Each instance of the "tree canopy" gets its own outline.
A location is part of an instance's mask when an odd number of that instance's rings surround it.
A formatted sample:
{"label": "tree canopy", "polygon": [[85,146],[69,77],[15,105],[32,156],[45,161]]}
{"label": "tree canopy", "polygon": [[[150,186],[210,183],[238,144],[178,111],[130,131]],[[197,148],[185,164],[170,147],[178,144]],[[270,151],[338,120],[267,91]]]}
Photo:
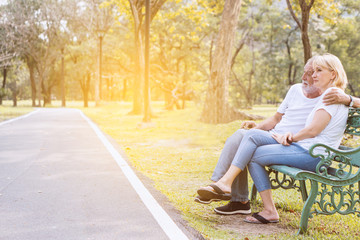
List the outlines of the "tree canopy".
{"label": "tree canopy", "polygon": [[[151,1],[150,59],[150,87],[152,100],[163,100],[165,109],[184,108],[186,100],[194,100],[202,107],[214,97],[209,96],[209,83],[214,75],[215,68],[223,64],[222,69],[230,69],[219,79],[218,84],[225,84],[222,103],[227,105],[226,109],[251,108],[255,103],[280,103],[289,86],[301,81],[302,69],[305,61],[312,55],[329,52],[338,56],[343,63],[349,79],[348,92],[356,96],[360,95],[357,65],[360,61],[359,33],[360,27],[360,8],[356,0],[282,0],[243,0],[235,22],[231,46],[227,43],[228,58],[222,62],[218,55],[223,53],[224,49],[218,49],[221,40],[220,35],[224,7],[227,3],[234,9],[234,1],[222,1],[200,0],[194,1],[172,0]],[[52,99],[60,99],[64,98],[77,100],[132,101],[134,114],[141,114],[143,105],[144,30],[145,0],[27,0],[9,0],[0,7],[0,67],[1,71],[0,98],[12,99],[17,98],[32,99],[33,105],[50,104]],[[208,113],[212,107],[202,110]],[[225,119],[208,122],[223,122]],[[216,84],[211,88],[215,89],[220,87]],[[101,59],[102,63],[101,69],[98,65]],[[100,59],[100,47],[102,51]]]}

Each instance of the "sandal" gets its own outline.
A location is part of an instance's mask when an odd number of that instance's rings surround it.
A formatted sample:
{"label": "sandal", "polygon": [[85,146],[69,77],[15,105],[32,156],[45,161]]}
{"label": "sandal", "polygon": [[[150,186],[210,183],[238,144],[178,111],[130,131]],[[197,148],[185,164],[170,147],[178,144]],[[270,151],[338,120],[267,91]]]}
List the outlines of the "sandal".
{"label": "sandal", "polygon": [[245,222],[255,224],[264,224],[273,223],[277,223],[280,221],[278,220],[270,220],[266,219],[260,215],[259,215],[258,211],[257,213],[252,214],[252,217],[256,219],[257,221],[248,220],[246,217],[244,220]]}
{"label": "sandal", "polygon": [[209,190],[200,188],[197,192],[201,198],[210,200],[214,201],[227,200],[231,200],[231,193],[226,193],[222,190],[217,186],[217,185],[213,184],[208,185],[214,189],[214,191]]}
{"label": "sandal", "polygon": [[202,204],[208,204],[214,201],[221,201],[217,199],[207,199],[202,197],[198,195],[198,196],[195,197],[194,201]]}

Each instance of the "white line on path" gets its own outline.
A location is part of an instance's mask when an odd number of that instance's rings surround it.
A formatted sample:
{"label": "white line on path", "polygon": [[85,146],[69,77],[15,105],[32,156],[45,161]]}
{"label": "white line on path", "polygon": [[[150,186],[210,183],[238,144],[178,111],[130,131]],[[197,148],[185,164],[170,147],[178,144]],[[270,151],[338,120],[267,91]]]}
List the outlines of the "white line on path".
{"label": "white line on path", "polygon": [[187,236],[183,233],[175,223],[165,211],[154,198],[135,174],[134,172],[127,163],[109,141],[101,131],[83,112],[79,110],[79,111],[82,116],[89,124],[93,129],[104,145],[110,153],[120,167],[124,174],[127,178],[145,205],[151,213],[163,230],[171,240],[188,240]]}
{"label": "white line on path", "polygon": [[33,114],[37,113],[40,110],[38,109],[36,110],[31,112],[27,114],[14,118],[0,122],[0,126],[4,125],[5,124],[11,123],[11,122],[22,119],[28,117]]}

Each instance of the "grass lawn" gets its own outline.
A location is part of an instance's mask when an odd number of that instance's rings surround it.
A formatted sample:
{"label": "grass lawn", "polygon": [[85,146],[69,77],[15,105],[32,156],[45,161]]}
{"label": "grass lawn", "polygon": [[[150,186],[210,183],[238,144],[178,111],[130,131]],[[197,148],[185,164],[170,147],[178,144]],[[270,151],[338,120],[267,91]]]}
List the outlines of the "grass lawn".
{"label": "grass lawn", "polygon": [[[230,224],[223,216],[218,216],[213,212],[213,208],[222,204],[217,203],[208,205],[197,204],[193,202],[198,187],[210,183],[209,179],[215,166],[220,153],[227,137],[237,130],[242,121],[236,121],[231,123],[215,125],[205,124],[198,121],[201,109],[189,103],[185,110],[164,111],[162,103],[152,103],[152,108],[157,117],[152,119],[155,127],[142,129],[137,127],[143,116],[127,115],[131,108],[131,103],[108,103],[99,108],[93,108],[83,109],[85,113],[99,125],[101,129],[110,135],[121,144],[134,167],[153,180],[155,187],[168,197],[175,207],[182,212],[185,219],[207,239],[243,239],[247,237],[251,239],[257,238],[268,239],[339,239],[339,234],[354,239],[360,239],[359,230],[359,219],[353,215],[343,216],[338,215],[328,216],[315,216],[309,223],[309,233],[305,236],[293,236],[297,231],[303,204],[299,193],[294,190],[287,191],[279,189],[274,192],[274,199],[278,208],[281,219],[279,226],[279,232],[275,229],[273,234],[261,234],[261,230],[253,231],[258,234],[242,233],[236,230],[236,226],[242,224],[242,218]],[[276,106],[255,106],[251,113],[267,116],[271,116],[276,110]],[[261,209],[261,202],[253,203],[253,209]],[[255,229],[259,229],[259,225],[250,225]]]}
{"label": "grass lawn", "polygon": [[17,117],[28,113],[34,110],[34,109],[30,107],[31,105],[31,102],[29,102],[30,104],[27,104],[27,101],[22,101],[20,106],[18,107],[12,107],[12,101],[3,101],[3,105],[0,105],[0,122],[5,120]]}
{"label": "grass lawn", "polygon": [[[222,204],[218,203],[207,205],[198,204],[193,201],[198,187],[209,183],[211,175],[226,139],[240,126],[241,121],[236,121],[231,123],[215,125],[205,124],[198,121],[201,108],[187,102],[187,108],[183,110],[165,111],[161,102],[152,102],[152,108],[156,116],[152,120],[156,127],[151,128],[137,128],[143,116],[127,115],[131,108],[131,103],[103,103],[101,107],[95,108],[92,103],[89,108],[82,108],[80,102],[68,102],[67,105],[82,109],[85,114],[98,124],[101,129],[117,141],[124,149],[133,166],[153,181],[155,187],[168,197],[174,206],[181,211],[184,219],[207,239],[298,239],[339,239],[343,238],[360,239],[359,229],[360,219],[354,215],[342,216],[338,214],[331,216],[316,216],[309,221],[309,233],[304,236],[294,236],[298,228],[303,203],[299,192],[292,190],[285,191],[280,189],[273,192],[274,197],[281,219],[279,224],[270,224],[275,226],[270,232],[262,231],[266,226],[247,224],[255,231],[241,232],[240,227],[244,225],[241,217],[226,217],[217,215],[213,212],[213,208]],[[271,116],[276,110],[276,106],[256,106],[248,112],[265,116]],[[252,204],[253,210],[261,210],[261,201]]]}

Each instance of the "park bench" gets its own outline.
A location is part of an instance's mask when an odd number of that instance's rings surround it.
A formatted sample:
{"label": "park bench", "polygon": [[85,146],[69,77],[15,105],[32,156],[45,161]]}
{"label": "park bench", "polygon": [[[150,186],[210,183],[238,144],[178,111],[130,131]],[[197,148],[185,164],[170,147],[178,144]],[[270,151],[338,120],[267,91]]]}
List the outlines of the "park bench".
{"label": "park bench", "polygon": [[[360,216],[360,147],[354,148],[340,146],[338,150],[323,144],[315,144],[308,150],[313,157],[320,157],[321,159],[316,168],[316,172],[307,171],[296,168],[283,165],[272,165],[268,167],[272,189],[282,188],[285,189],[297,189],[301,194],[304,205],[302,210],[300,224],[298,234],[302,234],[307,231],[308,219],[313,217],[314,214],[331,215],[337,213],[344,215],[349,214]],[[356,109],[350,108],[345,133],[347,134],[360,136],[360,109]],[[314,148],[324,147],[326,154],[322,155],[317,155],[313,153]],[[253,202],[256,198],[257,190],[253,184],[251,196]],[[311,187],[309,196],[306,187],[306,181],[310,183]]]}

